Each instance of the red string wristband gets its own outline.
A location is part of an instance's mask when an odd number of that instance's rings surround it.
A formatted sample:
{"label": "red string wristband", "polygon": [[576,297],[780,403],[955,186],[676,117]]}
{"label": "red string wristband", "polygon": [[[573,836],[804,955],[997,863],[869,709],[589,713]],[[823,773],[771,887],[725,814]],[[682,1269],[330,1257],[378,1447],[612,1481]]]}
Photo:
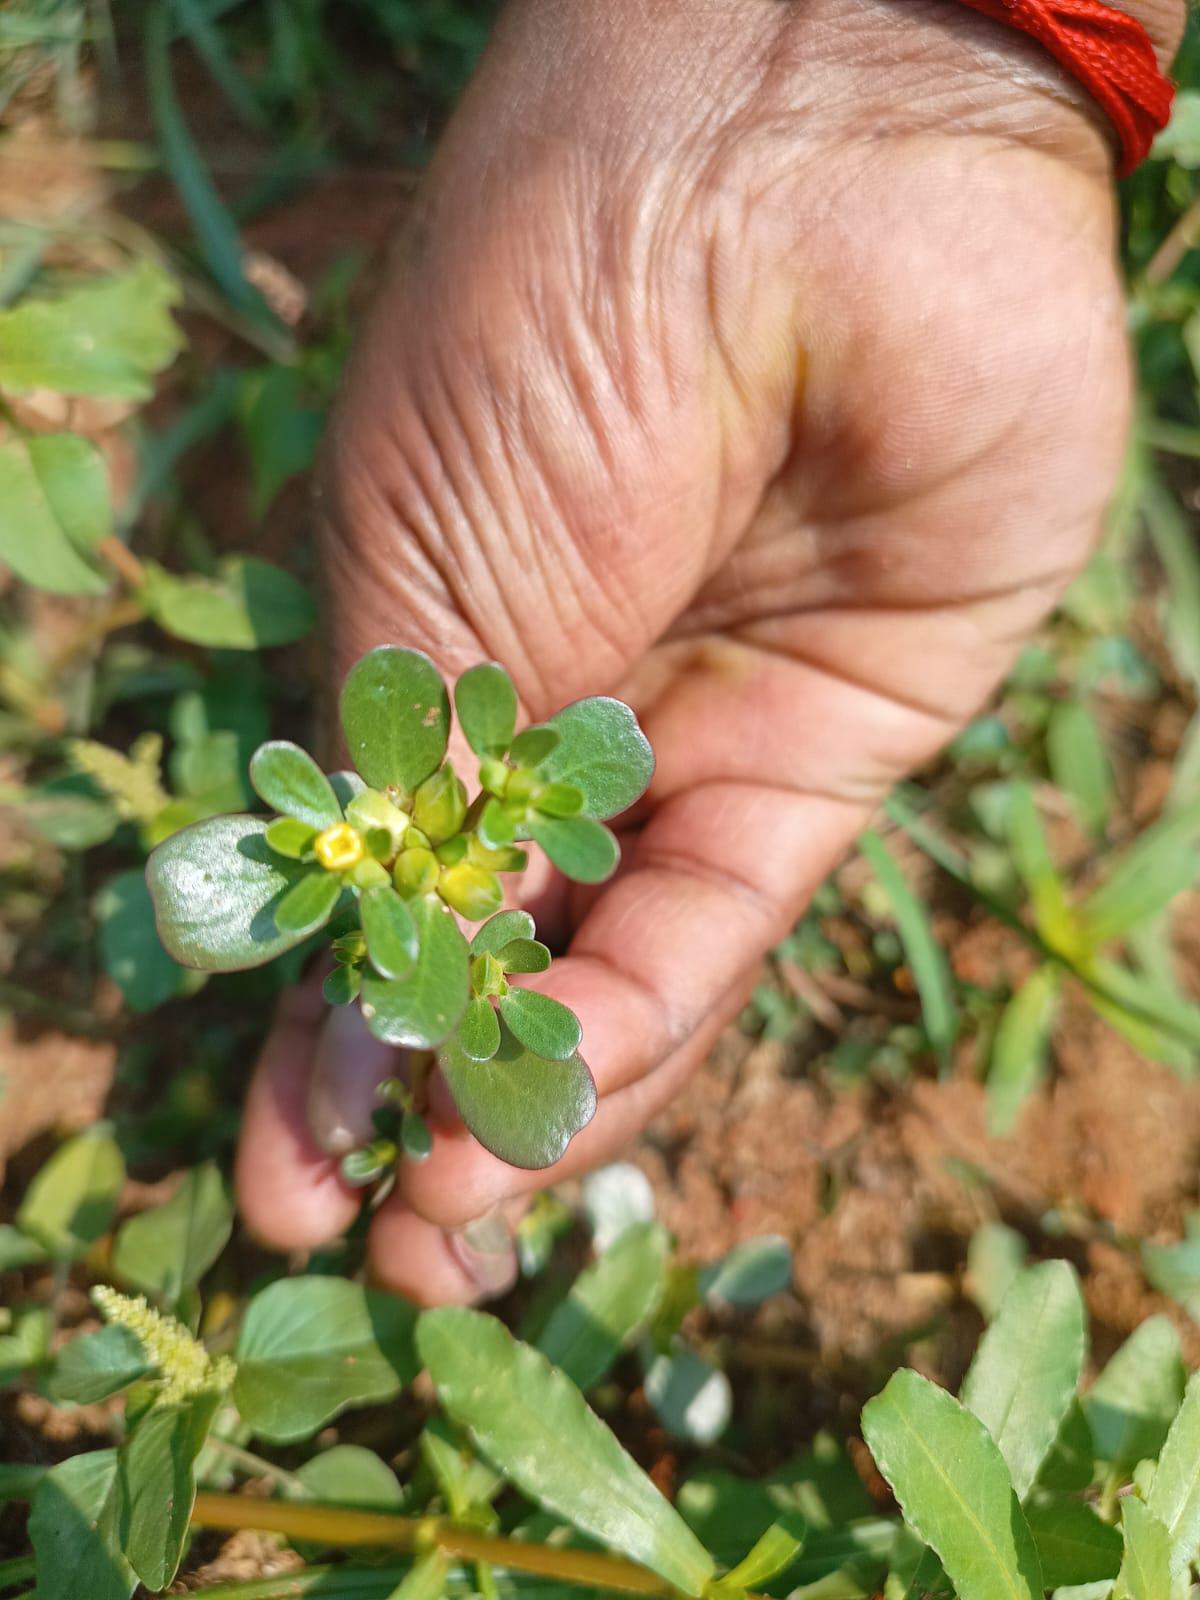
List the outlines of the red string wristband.
{"label": "red string wristband", "polygon": [[1152,42],[1143,26],[1133,17],[1097,0],[960,0],[978,12],[1027,33],[1041,43],[1071,75],[1078,79],[1101,105],[1117,131],[1121,145],[1120,176],[1128,176],[1147,156],[1155,136],[1169,121],[1175,87],[1160,70]]}

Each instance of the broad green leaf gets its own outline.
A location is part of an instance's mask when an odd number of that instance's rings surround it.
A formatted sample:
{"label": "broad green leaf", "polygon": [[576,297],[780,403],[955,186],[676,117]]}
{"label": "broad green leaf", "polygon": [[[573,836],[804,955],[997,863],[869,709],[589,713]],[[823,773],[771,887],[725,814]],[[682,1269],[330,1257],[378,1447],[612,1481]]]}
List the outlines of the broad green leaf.
{"label": "broad green leaf", "polygon": [[948,1067],[959,1024],[952,977],[945,957],[934,937],[927,909],[913,891],[883,842],[875,833],[867,832],[860,840],[860,849],[889,900],[906,957],[921,998],[923,1024],[931,1046],[944,1070]]}
{"label": "broad green leaf", "polygon": [[968,1245],[966,1291],[988,1322],[996,1315],[1006,1293],[1026,1263],[1028,1247],[1023,1237],[1014,1230],[1001,1223],[986,1223],[976,1230]]}
{"label": "broad green leaf", "polygon": [[1125,1550],[1114,1593],[1114,1600],[1171,1600],[1172,1593],[1169,1538],[1166,1529],[1142,1501],[1130,1495],[1123,1501],[1122,1520]]}
{"label": "broad green leaf", "polygon": [[342,819],[342,809],[326,776],[308,753],[294,743],[278,740],[261,745],[250,761],[249,776],[255,791],[266,804],[283,818],[296,818],[318,830],[334,825]]}
{"label": "broad green leaf", "polygon": [[34,1490],[28,1532],[37,1558],[37,1596],[43,1600],[130,1600],[138,1579],[121,1550],[121,1494],[116,1450],[109,1449],[74,1455],[50,1469]]}
{"label": "broad green leaf", "polygon": [[266,820],[237,815],[210,819],[171,836],[151,853],[145,873],[155,908],[159,936],[168,952],[183,965],[213,971],[233,971],[262,965],[300,942],[304,935],[280,933],[275,922],[275,908],[282,896],[311,869],[278,857],[265,842]]}
{"label": "broad green leaf", "polygon": [[1143,1268],[1152,1286],[1180,1303],[1194,1320],[1200,1321],[1200,1232],[1191,1221],[1186,1239],[1170,1245],[1157,1245],[1144,1240],[1141,1246]]}
{"label": "broad green leaf", "polygon": [[404,979],[410,971],[418,958],[419,940],[416,922],[408,904],[389,884],[367,890],[360,898],[360,913],[370,959],[377,972],[386,979]]}
{"label": "broad green leaf", "polygon": [[586,1064],[578,1054],[564,1061],[550,1061],[527,1051],[504,1026],[498,1051],[487,1063],[470,1059],[452,1037],[439,1050],[439,1064],[461,1117],[479,1142],[501,1160],[523,1169],[543,1169],[561,1158],[574,1135],[590,1122],[596,1107],[596,1088]]}
{"label": "broad green leaf", "polygon": [[1104,1462],[1131,1468],[1140,1460],[1157,1456],[1181,1403],[1184,1390],[1184,1371],[1177,1332],[1165,1316],[1154,1316],[1142,1323],[1115,1353],[1084,1398],[1084,1409],[1092,1432],[1096,1456]]}
{"label": "broad green leaf", "polygon": [[1089,1488],[1095,1474],[1094,1446],[1090,1424],[1078,1396],[1072,1400],[1055,1441],[1039,1468],[1037,1487],[1068,1493],[1080,1492]]}
{"label": "broad green leaf", "polygon": [[1171,1564],[1174,1577],[1181,1577],[1200,1555],[1200,1377],[1199,1373],[1189,1380],[1182,1406],[1175,1417],[1160,1455],[1147,1501],[1148,1508],[1165,1527],[1171,1548]]}
{"label": "broad green leaf", "polygon": [[153,904],[143,869],[132,868],[108,880],[95,895],[92,905],[97,920],[100,955],[106,972],[120,988],[130,1010],[139,1013],[150,1012],[180,996],[194,992],[199,981],[195,973],[179,965],[163,947],[156,928]]}
{"label": "broad green leaf", "polygon": [[552,962],[551,951],[537,940],[517,938],[504,945],[497,954],[506,972],[518,974],[532,974],[548,970]]}
{"label": "broad green leaf", "polygon": [[111,801],[84,794],[58,791],[47,784],[23,792],[20,796],[22,820],[49,841],[65,850],[82,851],[111,839],[120,822],[119,816]]}
{"label": "broad green leaf", "polygon": [[513,741],[509,754],[510,761],[520,767],[536,767],[547,759],[560,743],[560,734],[552,724],[531,725],[518,733]]}
{"label": "broad green leaf", "polygon": [[559,734],[559,744],[541,764],[539,773],[546,781],[572,784],[583,792],[586,815],[600,821],[626,810],[644,793],[654,773],[653,752],[630,706],[610,697],[595,697],[575,702],[552,718],[549,725]]}
{"label": "broad green leaf", "polygon": [[731,1385],[726,1374],[688,1346],[678,1343],[671,1353],[654,1356],[645,1374],[644,1387],[646,1396],[661,1422],[673,1436],[701,1447],[712,1445],[726,1431],[732,1416],[733,1397]]}
{"label": "broad green leaf", "polygon": [[524,1493],[550,1511],[565,1517],[583,1532],[655,1572],[684,1595],[699,1597],[714,1574],[714,1563],[679,1516],[585,1402],[578,1388],[535,1350],[517,1343],[496,1319],[457,1307],[424,1312],[418,1323],[417,1346],[449,1416],[467,1430],[477,1448]]}
{"label": "broad green leaf", "polygon": [[208,1162],[190,1169],[171,1198],[164,1204],[130,1218],[117,1232],[113,1253],[113,1268],[121,1279],[149,1295],[174,1303],[186,1289],[193,1288],[217,1259],[231,1235],[234,1209],[222,1175],[215,1163]]}
{"label": "broad green leaf", "polygon": [[162,268],[144,258],[128,273],[67,291],[53,298],[25,297],[11,309],[0,311],[0,389],[18,393],[43,388],[67,395],[95,395],[134,401],[149,399],[154,389],[150,379],[173,359],[184,340],[169,311],[181,298],[176,284]]}
{"label": "broad green leaf", "polygon": [[508,750],[514,735],[517,707],[517,695],[511,679],[504,668],[493,662],[485,662],[471,668],[458,679],[454,693],[455,708],[465,737],[472,750],[480,757],[501,756]]}
{"label": "broad green leaf", "polygon": [[238,1369],[232,1397],[248,1427],[265,1438],[284,1441],[308,1437],[344,1407],[392,1398],[417,1372],[413,1343],[414,1309],[398,1297],[372,1292],[346,1280],[324,1277],[281,1279],[253,1297],[247,1311],[236,1353]]}
{"label": "broad green leaf", "polygon": [[995,1137],[1011,1133],[1020,1109],[1042,1079],[1061,992],[1061,971],[1049,962],[1029,976],[1005,1006],[995,1035],[987,1082],[988,1131]]}
{"label": "broad green leaf", "polygon": [[1038,1549],[1045,1587],[1054,1588],[1098,1582],[1116,1577],[1121,1564],[1123,1544],[1118,1530],[1101,1520],[1093,1509],[1081,1501],[1065,1497],[1045,1498],[1035,1497],[1025,1508],[1025,1514]]}
{"label": "broad green leaf", "polygon": [[617,1242],[579,1275],[565,1299],[556,1307],[537,1342],[542,1354],[584,1390],[604,1376],[622,1349],[641,1331],[657,1308],[663,1292],[670,1241],[666,1230],[657,1223],[642,1223],[626,1229]]}
{"label": "broad green leaf", "polygon": [[500,1012],[512,1033],[525,1048],[534,1054],[553,1061],[565,1061],[577,1053],[582,1037],[582,1029],[578,1019],[568,1007],[550,997],[533,990],[513,987],[498,1000]]}
{"label": "broad green leaf", "polygon": [[53,1319],[48,1307],[35,1305],[14,1306],[7,1314],[8,1331],[0,1335],[0,1386],[22,1378],[25,1374],[43,1366],[49,1358]]}
{"label": "broad green leaf", "polygon": [[997,1445],[977,1418],[941,1389],[910,1370],[900,1370],[863,1410],[863,1433],[876,1462],[902,1506],[909,1526],[936,1552],[962,1600],[1040,1600],[1044,1588],[1036,1547],[1013,1491],[1007,1467]]}
{"label": "broad green leaf", "polygon": [[125,1165],[119,1146],[106,1132],[91,1131],[70,1139],[42,1166],[27,1189],[15,1220],[22,1231],[32,1236],[57,1260],[71,1260],[83,1255],[89,1246],[109,1230],[115,1215],[117,1201],[125,1181]]}
{"label": "broad green leaf", "polygon": [[1172,899],[1200,877],[1200,798],[1173,811],[1144,832],[1117,861],[1105,879],[1084,904],[1082,914],[1088,938],[1097,946],[1122,936],[1166,907]]}
{"label": "broad green leaf", "polygon": [[494,1057],[500,1045],[500,1028],[497,1014],[489,999],[480,996],[470,999],[457,1031],[457,1044],[462,1053],[473,1061],[486,1062]]}
{"label": "broad green leaf", "polygon": [[74,1337],[60,1351],[47,1381],[47,1391],[56,1403],[92,1404],[108,1398],[155,1370],[140,1340],[129,1328],[111,1323],[94,1332]]}
{"label": "broad green leaf", "polygon": [[251,556],[230,556],[219,563],[215,577],[197,575],[177,576],[151,563],[146,563],[146,581],[139,595],[150,617],[171,635],[188,642],[216,648],[251,651],[291,643],[310,633],[316,619],[315,605],[305,588],[283,569]]}
{"label": "broad green leaf", "polygon": [[432,661],[421,652],[384,646],[369,652],[354,665],[343,684],[340,703],[342,726],[354,766],[370,786],[381,789],[391,786],[410,792],[438,768],[445,754],[450,724],[449,700],[444,683]]}
{"label": "broad green leaf", "polygon": [[1016,1495],[1023,1499],[1035,1481],[1038,1469],[1055,1441],[1075,1393],[1082,1372],[1086,1345],[1086,1315],[1077,1276],[1066,1261],[1049,1261],[1023,1271],[1013,1283],[994,1321],[985,1331],[962,1387],[962,1402],[986,1425],[1006,1461]]}
{"label": "broad green leaf", "polygon": [[394,1472],[375,1452],[358,1445],[335,1445],[301,1464],[293,1474],[310,1498],[329,1504],[372,1510],[397,1511],[404,1503],[404,1491]]}
{"label": "broad green leaf", "polygon": [[45,1465],[25,1463],[0,1463],[0,1503],[15,1500],[27,1500],[31,1498],[37,1487],[51,1469]]}
{"label": "broad green leaf", "polygon": [[324,411],[309,400],[310,378],[300,367],[271,364],[241,373],[238,385],[237,420],[249,453],[253,485],[253,503],[256,516],[262,517],[285,485],[296,476],[311,469],[324,422]]}
{"label": "broad green leaf", "polygon": [[182,1556],[196,1491],[195,1462],[206,1440],[220,1402],[217,1393],[202,1393],[175,1405],[155,1405],[134,1424],[131,1435],[118,1454],[123,1506],[123,1545],[126,1556],[146,1587],[157,1593],[173,1581]]}
{"label": "broad green leaf", "polygon": [[434,895],[424,895],[410,902],[418,937],[418,956],[412,972],[401,981],[389,980],[367,973],[362,984],[362,1012],[373,1035],[389,1043],[414,1048],[432,1048],[447,1037],[461,1018],[470,995],[467,944],[450,910]]}
{"label": "broad green leaf", "polygon": [[1115,794],[1112,768],[1104,740],[1091,707],[1081,700],[1065,700],[1055,705],[1047,729],[1047,753],[1051,774],[1055,783],[1069,797],[1079,821],[1094,835],[1104,835]]}
{"label": "broad green leaf", "polygon": [[586,817],[576,817],[562,819],[537,817],[528,824],[528,834],[542,849],[553,864],[566,876],[577,882],[592,884],[604,882],[615,872],[620,858],[620,848],[615,836],[601,823]]}
{"label": "broad green leaf", "polygon": [[792,1282],[792,1253],[788,1242],[779,1235],[764,1235],[747,1240],[701,1271],[698,1285],[700,1294],[710,1302],[738,1307],[754,1307],[772,1295],[786,1291]]}
{"label": "broad green leaf", "polygon": [[300,878],[285,891],[274,908],[274,924],[279,933],[295,940],[303,939],[322,928],[332,915],[343,888],[341,876],[318,867],[308,867]]}
{"label": "broad green leaf", "polygon": [[0,1272],[19,1270],[27,1266],[41,1264],[47,1260],[47,1252],[39,1242],[11,1224],[0,1224]]}
{"label": "broad green leaf", "polygon": [[99,595],[109,587],[109,580],[86,555],[113,528],[106,469],[98,451],[87,440],[67,433],[29,438],[11,437],[0,441],[0,562],[29,584],[58,594]]}
{"label": "broad green leaf", "polygon": [[516,940],[534,940],[535,924],[529,913],[521,910],[508,910],[499,912],[482,925],[475,933],[470,945],[471,956],[487,953],[497,954],[507,945]]}

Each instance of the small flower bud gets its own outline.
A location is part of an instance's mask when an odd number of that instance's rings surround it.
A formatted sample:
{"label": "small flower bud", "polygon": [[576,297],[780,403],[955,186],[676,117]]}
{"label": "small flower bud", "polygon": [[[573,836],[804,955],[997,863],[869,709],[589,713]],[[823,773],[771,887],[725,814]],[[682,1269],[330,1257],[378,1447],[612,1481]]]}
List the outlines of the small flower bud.
{"label": "small flower bud", "polygon": [[479,777],[481,787],[489,793],[499,798],[504,796],[510,773],[510,769],[504,761],[493,757],[488,757],[480,762]]}
{"label": "small flower bud", "polygon": [[411,897],[431,892],[438,886],[439,865],[432,851],[426,848],[405,849],[397,858],[393,868],[393,882],[397,890],[402,896]]}
{"label": "small flower bud", "polygon": [[465,862],[443,868],[438,883],[438,891],[444,901],[453,909],[469,920],[481,920],[499,909],[503,898],[500,882],[492,872]]}
{"label": "small flower bud", "polygon": [[452,765],[448,762],[421,785],[414,796],[413,823],[436,845],[458,833],[466,817],[467,795],[465,787],[455,774]]}
{"label": "small flower bud", "polygon": [[331,872],[344,872],[363,859],[365,852],[364,841],[355,828],[345,821],[327,828],[317,835],[312,846],[316,859],[325,870]]}
{"label": "small flower bud", "polygon": [[392,858],[401,847],[405,832],[410,827],[410,818],[384,794],[375,790],[367,789],[354,796],[346,807],[347,820],[364,834],[369,834],[371,830],[381,829],[388,835],[391,845],[386,858]]}

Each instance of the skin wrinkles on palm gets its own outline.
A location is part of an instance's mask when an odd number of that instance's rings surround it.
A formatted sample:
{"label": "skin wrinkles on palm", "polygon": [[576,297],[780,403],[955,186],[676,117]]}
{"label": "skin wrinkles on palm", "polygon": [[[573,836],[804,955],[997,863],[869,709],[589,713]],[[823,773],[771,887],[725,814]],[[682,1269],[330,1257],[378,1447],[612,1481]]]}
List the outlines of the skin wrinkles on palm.
{"label": "skin wrinkles on palm", "polygon": [[[976,710],[1089,550],[1119,464],[1129,399],[1105,132],[1038,55],[948,0],[889,0],[579,3],[570,10],[525,0],[512,6],[448,134],[357,352],[326,453],[326,571],[338,676],[362,650],[387,640],[426,648],[449,676],[487,655],[507,664],[534,719],[585,693],[616,691],[637,706],[659,762],[621,877],[598,896],[557,909],[575,935],[549,986],[580,1013],[602,1106],[551,1175],[514,1174],[450,1127],[425,1165],[408,1168],[373,1225],[373,1264],[381,1279],[423,1300],[468,1299],[476,1290],[441,1233],[542,1182],[610,1157],[678,1090],[739,1006],[763,952],[786,931],[895,779],[930,755]],[[300,1003],[273,1040],[248,1104],[239,1189],[250,1224],[282,1246],[310,1246],[341,1230],[356,1207],[302,1126],[314,1019]]]}

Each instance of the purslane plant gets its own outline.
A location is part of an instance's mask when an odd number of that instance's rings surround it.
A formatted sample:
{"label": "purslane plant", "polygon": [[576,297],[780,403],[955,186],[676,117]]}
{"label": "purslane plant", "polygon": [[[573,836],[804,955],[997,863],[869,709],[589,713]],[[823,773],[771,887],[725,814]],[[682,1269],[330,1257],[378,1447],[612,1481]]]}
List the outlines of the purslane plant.
{"label": "purslane plant", "polygon": [[[619,863],[619,844],[604,822],[639,799],[653,775],[653,754],[631,708],[608,696],[580,700],[543,724],[516,731],[517,695],[507,672],[494,662],[472,667],[455,684],[454,703],[465,740],[479,760],[478,791],[473,798],[446,755],[451,727],[450,695],[432,660],[418,651],[383,646],[362,657],[346,678],[340,701],[342,727],[355,770],[326,775],[300,746],[279,740],[261,745],[250,762],[250,783],[275,816],[227,815],[189,826],[154,849],[146,870],[160,938],[176,962],[210,972],[258,967],[328,927],[335,965],[324,986],[331,1004],[359,1003],[369,1029],[386,1043],[435,1052],[466,1126],[491,1152],[515,1165],[534,1169],[552,1164],[595,1112],[595,1085],[580,1052],[581,1026],[570,1009],[518,980],[548,969],[552,960],[527,911],[503,909],[502,875],[522,872],[531,840],[566,877],[587,885],[606,881]],[[384,1112],[382,1139],[347,1160],[347,1174],[365,1182],[382,1173],[400,1147],[416,1157],[428,1150],[428,1136],[409,1087],[391,1080],[381,1088],[403,1115]],[[457,919],[482,924],[469,942]]]}

